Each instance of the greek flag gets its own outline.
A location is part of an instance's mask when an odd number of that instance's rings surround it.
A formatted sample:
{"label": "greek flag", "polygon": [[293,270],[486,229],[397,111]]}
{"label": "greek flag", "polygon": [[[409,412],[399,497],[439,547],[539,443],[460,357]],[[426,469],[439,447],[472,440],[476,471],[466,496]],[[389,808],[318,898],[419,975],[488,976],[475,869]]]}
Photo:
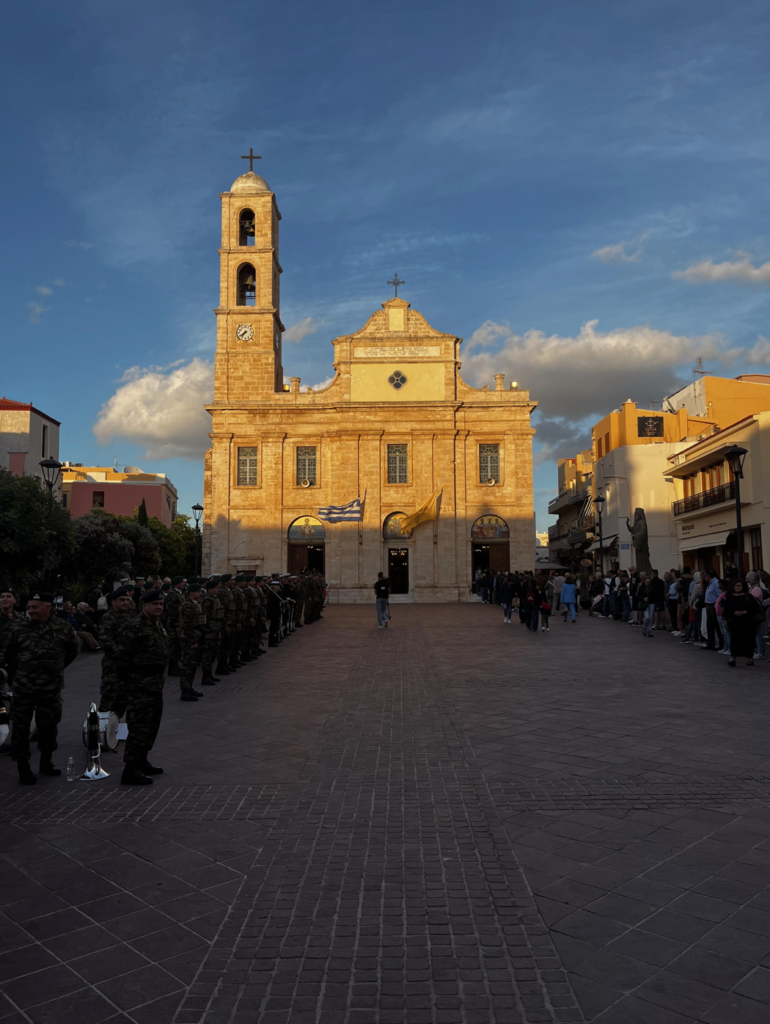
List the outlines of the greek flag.
{"label": "greek flag", "polygon": [[332,523],[340,522],[361,521],[362,517],[361,501],[359,496],[348,504],[341,506],[326,506],[319,509],[318,514],[319,519]]}

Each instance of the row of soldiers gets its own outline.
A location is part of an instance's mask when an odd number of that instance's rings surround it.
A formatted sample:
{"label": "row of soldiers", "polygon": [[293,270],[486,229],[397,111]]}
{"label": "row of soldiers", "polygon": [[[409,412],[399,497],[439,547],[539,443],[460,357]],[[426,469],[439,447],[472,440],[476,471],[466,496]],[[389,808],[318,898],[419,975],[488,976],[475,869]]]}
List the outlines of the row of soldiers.
{"label": "row of soldiers", "polygon": [[[126,715],[128,734],[124,754],[123,784],[145,785],[163,771],[148,761],[160,725],[166,670],[180,678],[181,700],[196,701],[204,694],[192,688],[197,668],[200,663],[205,686],[220,681],[214,670],[227,675],[265,653],[260,642],[267,631],[269,646],[276,646],[289,634],[320,619],[325,595],[325,583],[319,573],[267,578],[251,573],[216,575],[206,580],[177,577],[166,587],[137,588],[133,583],[118,587],[108,598],[109,610],[100,623],[99,632],[103,655],[99,711]],[[15,611],[11,588],[0,588],[0,653],[7,651],[7,666],[13,688],[11,753],[18,766],[20,781],[31,785],[37,778],[31,770],[29,732],[33,713],[37,722],[41,772],[51,775],[62,774],[52,763],[62,706],[63,670],[75,657],[79,645],[72,626],[52,614],[52,595],[41,588],[29,598],[27,618]]]}

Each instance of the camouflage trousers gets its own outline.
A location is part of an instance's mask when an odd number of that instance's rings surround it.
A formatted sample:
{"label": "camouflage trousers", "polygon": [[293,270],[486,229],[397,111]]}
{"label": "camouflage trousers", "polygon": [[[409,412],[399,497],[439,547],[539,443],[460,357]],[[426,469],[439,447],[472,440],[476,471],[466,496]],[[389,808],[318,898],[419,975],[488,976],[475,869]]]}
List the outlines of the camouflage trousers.
{"label": "camouflage trousers", "polygon": [[181,663],[182,651],[181,652],[182,642],[181,637],[177,635],[175,629],[171,629],[168,631],[169,643],[169,662],[172,664],[176,663],[178,665]]}
{"label": "camouflage trousers", "polygon": [[201,647],[200,643],[193,647],[191,643],[183,639],[180,646],[181,653],[179,662],[180,672],[179,679],[181,691],[192,688],[193,682],[198,664],[201,656]]}
{"label": "camouflage trousers", "polygon": [[222,629],[219,635],[219,643],[217,657],[219,666],[225,666],[229,663],[232,632],[228,632],[226,629]]}
{"label": "camouflage trousers", "polygon": [[212,675],[213,663],[217,656],[220,645],[220,634],[218,631],[209,634],[204,637],[201,658],[201,664],[203,677],[206,678]]}
{"label": "camouflage trousers", "polygon": [[49,754],[57,749],[57,727],[62,717],[62,686],[57,684],[55,689],[16,683],[13,688],[13,694],[10,719],[12,725],[11,746],[11,754],[14,761],[30,761],[30,728],[33,715],[35,716],[38,734],[38,749],[45,754]]}
{"label": "camouflage trousers", "polygon": [[128,683],[128,704],[126,714],[128,736],[125,744],[124,759],[125,764],[141,763],[147,760],[149,753],[152,749],[160,726],[163,710],[163,680],[161,676],[158,684],[151,686]]}
{"label": "camouflage trousers", "polygon": [[116,668],[103,666],[98,711],[103,712],[114,711],[120,718],[125,712],[126,706],[125,683]]}

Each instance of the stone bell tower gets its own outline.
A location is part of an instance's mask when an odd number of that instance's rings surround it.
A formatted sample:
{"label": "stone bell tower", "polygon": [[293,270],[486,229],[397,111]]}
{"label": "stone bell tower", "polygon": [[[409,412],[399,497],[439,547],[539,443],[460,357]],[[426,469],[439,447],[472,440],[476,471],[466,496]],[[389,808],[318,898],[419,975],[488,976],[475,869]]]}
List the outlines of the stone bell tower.
{"label": "stone bell tower", "polygon": [[250,170],[236,179],[229,192],[222,193],[222,244],[220,250],[220,303],[215,312],[217,319],[217,340],[215,390],[215,403],[235,403],[252,400],[282,391],[283,379],[281,335],[284,328],[280,318],[280,273],[278,241],[280,216],[274,196],[265,180],[251,170],[253,154],[250,159]]}

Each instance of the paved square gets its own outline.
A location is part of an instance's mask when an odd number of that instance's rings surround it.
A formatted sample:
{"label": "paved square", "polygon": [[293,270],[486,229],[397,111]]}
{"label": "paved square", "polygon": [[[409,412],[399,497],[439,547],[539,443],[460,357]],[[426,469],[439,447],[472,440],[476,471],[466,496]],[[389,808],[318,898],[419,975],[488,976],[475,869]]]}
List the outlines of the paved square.
{"label": "paved square", "polygon": [[[768,663],[729,671],[725,659],[658,634],[651,643],[634,627],[583,617],[574,625],[552,620],[550,633],[530,634],[489,606],[393,606],[391,629],[378,631],[373,608],[335,607],[268,656],[220,683],[195,706],[177,701],[177,680],[167,682],[166,711],[154,759],[167,771],[151,788],[121,789],[119,757],[103,756],[111,779],[90,784],[41,779],[35,790],[19,787],[9,759],[0,760],[2,807],[0,951],[1,1024],[402,1024],[506,1024],[553,1021],[617,1024],[765,1024],[770,1018],[770,678]],[[84,761],[79,729],[98,686],[98,657],[85,654],[68,671],[58,764]]]}

